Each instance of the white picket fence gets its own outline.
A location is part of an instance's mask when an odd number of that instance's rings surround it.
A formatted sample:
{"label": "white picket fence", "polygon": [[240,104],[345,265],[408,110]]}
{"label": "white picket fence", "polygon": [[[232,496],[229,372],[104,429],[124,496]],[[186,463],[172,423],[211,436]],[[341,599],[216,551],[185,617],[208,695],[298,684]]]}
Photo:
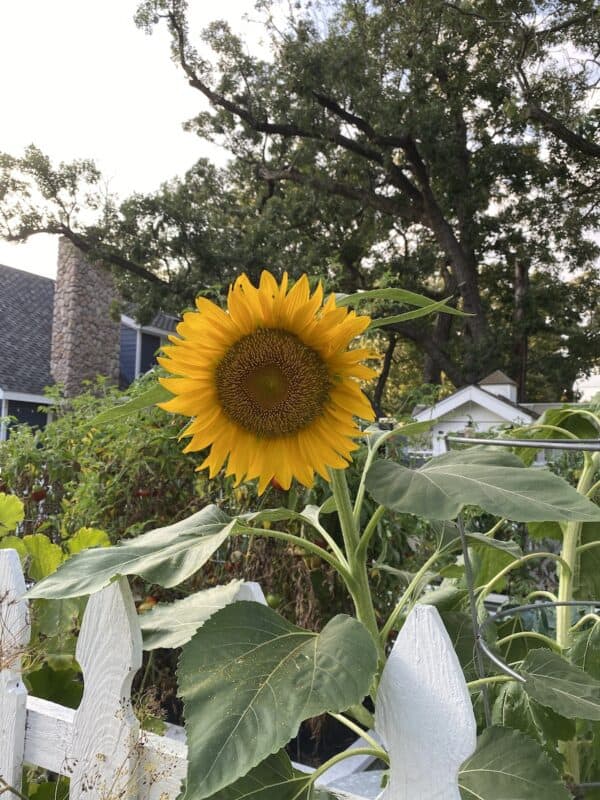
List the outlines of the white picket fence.
{"label": "white picket fence", "polygon": [[[126,579],[119,580],[90,598],[83,618],[76,654],[83,673],[84,693],[77,711],[28,695],[21,677],[21,656],[27,648],[30,634],[27,601],[23,599],[25,584],[17,552],[0,549],[0,792],[3,800],[16,800],[7,787],[20,788],[23,764],[35,765],[70,778],[70,800],[176,800],[187,769],[187,748],[183,741],[142,731],[131,705],[131,683],[142,662],[142,638],[134,604]],[[364,771],[366,760],[359,756],[343,761],[323,775],[319,785],[347,800],[459,800],[458,769],[475,748],[475,722],[467,687],[453,647],[435,608],[421,604],[412,611],[400,633],[383,674],[376,704],[376,736],[386,745],[391,765],[389,785],[381,792],[381,773]]]}

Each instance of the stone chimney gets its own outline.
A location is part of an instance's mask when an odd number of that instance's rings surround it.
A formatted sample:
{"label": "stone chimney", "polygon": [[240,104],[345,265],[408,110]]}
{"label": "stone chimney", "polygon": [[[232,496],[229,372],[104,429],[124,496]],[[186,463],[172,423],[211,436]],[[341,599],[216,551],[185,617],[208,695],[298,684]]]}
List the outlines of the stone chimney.
{"label": "stone chimney", "polygon": [[57,273],[55,288],[51,356],[51,373],[55,382],[63,384],[67,396],[74,396],[83,390],[83,380],[93,380],[98,375],[106,376],[112,383],[117,383],[119,374],[119,343],[120,327],[119,322],[111,319],[112,305],[118,297],[111,272],[99,266],[92,266],[81,251],[66,238],[62,236],[59,242]]}

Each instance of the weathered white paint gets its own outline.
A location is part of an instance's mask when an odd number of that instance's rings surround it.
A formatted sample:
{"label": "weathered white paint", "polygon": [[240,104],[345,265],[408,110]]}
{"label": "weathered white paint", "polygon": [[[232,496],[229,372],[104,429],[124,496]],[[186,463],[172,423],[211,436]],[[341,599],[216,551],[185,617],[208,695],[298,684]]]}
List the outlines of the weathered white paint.
{"label": "weathered white paint", "polygon": [[98,800],[132,798],[137,796],[137,776],[139,725],[131,706],[131,686],[133,677],[142,664],[142,639],[136,611],[127,580],[121,578],[90,598],[83,619],[75,655],[83,673],[84,691],[80,705],[75,714],[73,726],[70,796],[72,800],[85,796],[86,800]]}
{"label": "weathered white paint", "polygon": [[29,642],[30,630],[27,603],[21,598],[25,591],[25,585],[18,555],[15,550],[0,550],[0,775],[10,786],[19,787],[21,782],[26,716],[26,705],[27,693],[21,678],[21,655]]}
{"label": "weathered white paint", "polygon": [[460,800],[458,785],[458,771],[464,760],[474,751],[476,744],[476,725],[468,690],[457,656],[439,614],[433,606],[417,605],[410,613],[397,639],[384,669],[375,704],[375,726],[389,754],[391,770],[389,785],[381,795],[381,800]]}

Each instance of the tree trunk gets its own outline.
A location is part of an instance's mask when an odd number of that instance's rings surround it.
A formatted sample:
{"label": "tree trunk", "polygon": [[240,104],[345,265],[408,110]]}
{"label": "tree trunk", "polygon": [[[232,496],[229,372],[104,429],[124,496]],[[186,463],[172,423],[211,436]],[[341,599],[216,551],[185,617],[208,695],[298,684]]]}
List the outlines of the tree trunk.
{"label": "tree trunk", "polygon": [[513,353],[516,366],[517,396],[518,402],[524,402],[526,398],[526,384],[528,361],[528,334],[526,328],[526,304],[529,291],[529,277],[527,265],[518,260],[515,265],[514,284],[514,302],[513,325],[515,338],[513,346]]}
{"label": "tree trunk", "polygon": [[382,368],[374,392],[372,404],[378,418],[385,415],[382,406],[382,399],[386,384],[390,371],[397,342],[397,334],[391,333],[384,357]]}

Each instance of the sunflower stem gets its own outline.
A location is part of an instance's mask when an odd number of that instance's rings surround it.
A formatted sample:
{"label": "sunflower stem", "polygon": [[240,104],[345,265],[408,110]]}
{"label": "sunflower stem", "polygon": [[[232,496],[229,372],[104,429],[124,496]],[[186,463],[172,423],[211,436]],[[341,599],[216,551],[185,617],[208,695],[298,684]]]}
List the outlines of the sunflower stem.
{"label": "sunflower stem", "polygon": [[379,630],[368,579],[366,560],[366,552],[360,550],[360,535],[353,511],[352,503],[344,471],[330,469],[331,484],[343,537],[346,557],[350,569],[351,581],[347,581],[347,585],[353,600],[358,620],[363,623],[371,635],[377,649],[380,669],[385,661],[385,652],[379,636]]}
{"label": "sunflower stem", "polygon": [[354,518],[351,500],[347,482],[345,472],[341,470],[329,469],[332,489],[341,526],[347,561],[352,564],[359,542],[358,526]]}

